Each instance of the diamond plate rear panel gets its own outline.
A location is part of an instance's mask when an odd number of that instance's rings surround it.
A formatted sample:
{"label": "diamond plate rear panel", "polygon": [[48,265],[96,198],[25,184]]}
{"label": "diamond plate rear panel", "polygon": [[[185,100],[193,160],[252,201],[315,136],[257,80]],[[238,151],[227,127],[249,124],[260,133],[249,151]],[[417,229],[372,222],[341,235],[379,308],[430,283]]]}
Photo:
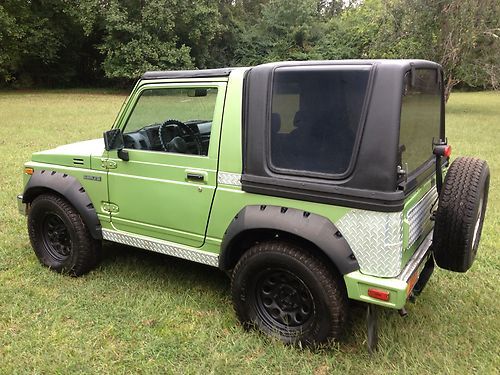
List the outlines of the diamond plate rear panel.
{"label": "diamond plate rear panel", "polygon": [[408,248],[420,237],[423,232],[425,226],[429,223],[431,215],[431,210],[433,206],[436,207],[438,206],[433,204],[436,202],[438,197],[437,190],[433,188],[423,196],[419,202],[408,211],[406,219],[407,219],[409,226],[409,233]]}
{"label": "diamond plate rear panel", "polygon": [[178,247],[168,242],[146,237],[133,235],[126,233],[103,229],[102,231],[104,240],[107,240],[160,253],[212,266],[218,267],[218,254],[211,253],[187,247]]}
{"label": "diamond plate rear panel", "polygon": [[335,224],[349,244],[360,266],[360,271],[365,274],[384,277],[395,277],[401,272],[403,233],[402,228],[403,212],[392,213],[376,212],[363,210],[353,209]]}

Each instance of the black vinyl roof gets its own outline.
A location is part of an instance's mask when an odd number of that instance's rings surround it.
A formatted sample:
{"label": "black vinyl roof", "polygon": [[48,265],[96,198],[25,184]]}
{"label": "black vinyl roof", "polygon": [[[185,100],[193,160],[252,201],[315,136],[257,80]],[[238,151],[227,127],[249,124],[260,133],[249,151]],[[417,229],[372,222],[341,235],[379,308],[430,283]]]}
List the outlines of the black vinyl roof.
{"label": "black vinyl roof", "polygon": [[222,68],[220,69],[214,69],[192,70],[166,71],[153,71],[147,72],[143,74],[142,79],[149,79],[147,80],[156,79],[184,78],[192,78],[215,77],[225,77],[229,75],[233,68]]}
{"label": "black vinyl roof", "polygon": [[[255,66],[251,68],[272,69],[282,66],[299,66],[322,65],[356,65],[363,64],[391,66],[398,70],[411,68],[412,66],[417,67],[437,68],[440,67],[438,64],[424,60],[412,59],[393,59],[365,60],[359,59],[357,60],[321,60],[299,61],[287,61],[268,63]],[[227,77],[232,71],[238,68],[229,67],[227,68],[191,70],[150,71],[143,74],[141,78],[146,80],[161,79],[194,78]]]}

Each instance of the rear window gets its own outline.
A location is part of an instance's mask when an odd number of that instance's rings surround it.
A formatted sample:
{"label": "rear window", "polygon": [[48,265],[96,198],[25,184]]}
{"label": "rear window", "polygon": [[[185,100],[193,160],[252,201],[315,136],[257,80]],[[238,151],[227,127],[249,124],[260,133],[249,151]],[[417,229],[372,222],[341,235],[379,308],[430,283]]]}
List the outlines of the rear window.
{"label": "rear window", "polygon": [[270,137],[271,159],[271,168],[282,173],[302,174],[341,175],[347,171],[352,157],[356,138],[360,125],[371,66],[348,66],[283,67],[276,69],[274,73],[272,95]]}
{"label": "rear window", "polygon": [[405,77],[405,87],[402,101],[400,127],[400,145],[402,166],[411,174],[432,158],[433,145],[432,143],[433,139],[437,141],[440,137],[441,96],[440,81],[440,74],[438,70],[434,69],[416,69],[413,86],[411,82],[411,74],[409,71]]}

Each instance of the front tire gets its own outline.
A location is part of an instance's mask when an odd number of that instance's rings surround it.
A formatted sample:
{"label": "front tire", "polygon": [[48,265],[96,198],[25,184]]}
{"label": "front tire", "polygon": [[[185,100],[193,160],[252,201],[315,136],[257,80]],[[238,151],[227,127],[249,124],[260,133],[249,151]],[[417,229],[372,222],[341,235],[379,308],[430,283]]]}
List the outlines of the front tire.
{"label": "front tire", "polygon": [[43,194],[33,200],[28,217],[28,228],[31,244],[37,257],[42,264],[57,272],[68,274],[72,276],[79,276],[88,272],[97,265],[100,242],[93,239],[84,222],[74,207],[62,197],[50,194]]}
{"label": "front tire", "polygon": [[231,289],[234,308],[237,316],[245,328],[255,327],[264,333],[277,338],[285,343],[309,346],[328,342],[339,338],[343,330],[347,311],[347,299],[344,286],[338,274],[333,272],[319,259],[295,245],[278,241],[272,241],[254,245],[244,254],[233,271]]}

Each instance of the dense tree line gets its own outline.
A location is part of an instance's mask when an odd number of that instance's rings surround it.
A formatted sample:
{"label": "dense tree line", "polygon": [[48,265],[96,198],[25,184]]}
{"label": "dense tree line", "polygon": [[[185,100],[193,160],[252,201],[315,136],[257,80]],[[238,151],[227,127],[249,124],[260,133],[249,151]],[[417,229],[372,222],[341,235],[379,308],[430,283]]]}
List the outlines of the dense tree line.
{"label": "dense tree line", "polygon": [[0,5],[0,86],[47,86],[117,84],[135,79],[145,70],[193,68],[251,65],[267,61],[311,59],[382,58],[423,58],[440,62],[446,68],[448,89],[457,84],[469,87],[498,89],[500,85],[500,2],[496,0],[369,0],[348,2],[339,0],[64,0],[1,0]]}

